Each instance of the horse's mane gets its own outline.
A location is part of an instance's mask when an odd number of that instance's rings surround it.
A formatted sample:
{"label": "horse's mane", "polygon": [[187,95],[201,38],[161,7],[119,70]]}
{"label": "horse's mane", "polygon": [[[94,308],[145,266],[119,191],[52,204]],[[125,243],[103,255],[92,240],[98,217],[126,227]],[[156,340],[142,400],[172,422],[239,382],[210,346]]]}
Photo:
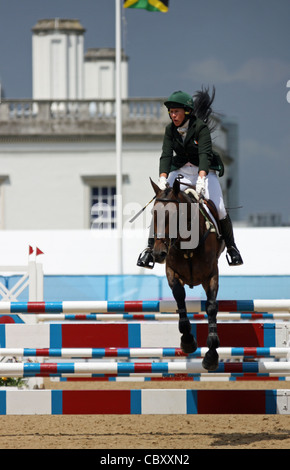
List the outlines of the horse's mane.
{"label": "horse's mane", "polygon": [[214,130],[215,126],[212,106],[215,96],[215,87],[213,86],[211,97],[209,93],[209,88],[203,88],[195,93],[193,96],[194,102],[194,112],[195,116],[205,122],[208,126],[211,132]]}

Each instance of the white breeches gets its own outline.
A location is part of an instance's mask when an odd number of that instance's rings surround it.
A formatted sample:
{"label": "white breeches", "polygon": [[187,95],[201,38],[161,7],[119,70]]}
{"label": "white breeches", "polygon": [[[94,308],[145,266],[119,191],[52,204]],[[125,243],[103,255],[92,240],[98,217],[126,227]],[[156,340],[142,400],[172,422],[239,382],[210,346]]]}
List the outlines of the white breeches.
{"label": "white breeches", "polygon": [[[205,187],[205,198],[213,201],[217,209],[220,220],[224,219],[227,214],[224,204],[222,190],[217,176],[215,171],[210,170],[206,178]],[[170,172],[168,176],[168,183],[172,186],[177,176],[181,175],[184,177],[180,179],[181,185],[181,190],[185,190],[189,186],[182,185],[182,182],[193,185],[196,185],[197,180],[198,176],[198,167],[193,165],[185,165],[177,170]]]}

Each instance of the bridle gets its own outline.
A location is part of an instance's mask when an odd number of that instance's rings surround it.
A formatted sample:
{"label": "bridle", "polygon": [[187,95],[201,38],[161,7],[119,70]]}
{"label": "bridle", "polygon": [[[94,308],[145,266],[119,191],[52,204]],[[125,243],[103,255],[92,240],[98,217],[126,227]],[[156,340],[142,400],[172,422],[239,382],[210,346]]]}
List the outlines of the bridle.
{"label": "bridle", "polygon": [[[154,226],[154,239],[157,240],[163,240],[163,244],[167,247],[167,252],[169,252],[170,248],[173,247],[180,249],[177,245],[176,247],[177,242],[180,241],[180,237],[179,233],[177,233],[177,237],[169,237],[169,236],[165,234],[165,237],[160,238],[158,232],[155,231],[155,223]],[[160,198],[156,198],[155,206],[156,202],[161,202],[166,204],[169,203],[181,204],[182,203],[189,203],[189,201],[181,201],[176,198],[175,199],[171,199],[164,197],[158,197]],[[179,215],[179,210],[178,212],[178,217]]]}

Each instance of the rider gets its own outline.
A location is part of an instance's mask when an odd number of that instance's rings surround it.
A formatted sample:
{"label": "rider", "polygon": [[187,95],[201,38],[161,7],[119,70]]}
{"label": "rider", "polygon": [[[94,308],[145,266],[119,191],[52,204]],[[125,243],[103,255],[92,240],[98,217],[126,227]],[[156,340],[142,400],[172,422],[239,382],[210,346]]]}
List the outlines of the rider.
{"label": "rider", "polygon": [[[172,186],[176,177],[182,175],[181,187],[182,191],[188,186],[183,186],[182,182],[194,185],[199,196],[211,200],[215,203],[218,213],[222,235],[225,242],[230,261],[227,257],[229,265],[242,265],[243,261],[235,243],[232,224],[231,220],[225,209],[221,187],[218,178],[216,171],[221,177],[225,171],[219,155],[213,151],[209,128],[207,124],[211,110],[210,106],[214,98],[214,91],[211,100],[207,91],[202,90],[195,95],[193,100],[192,96],[182,91],[177,91],[171,94],[168,100],[164,103],[167,108],[172,122],[166,126],[160,160],[158,185],[161,190],[165,189],[167,185]],[[137,262],[138,266],[152,269],[154,265],[153,249],[154,239],[149,235],[147,248],[140,254]]]}

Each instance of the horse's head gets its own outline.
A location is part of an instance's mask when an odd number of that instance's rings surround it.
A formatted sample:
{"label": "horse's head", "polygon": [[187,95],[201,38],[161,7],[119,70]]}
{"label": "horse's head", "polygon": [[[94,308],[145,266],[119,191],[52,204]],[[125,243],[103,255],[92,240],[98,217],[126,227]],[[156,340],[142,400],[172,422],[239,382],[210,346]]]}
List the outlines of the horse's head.
{"label": "horse's head", "polygon": [[178,180],[175,180],[173,187],[168,187],[164,190],[160,189],[157,184],[150,179],[151,183],[156,195],[155,203],[153,208],[154,228],[154,240],[153,255],[157,263],[164,263],[171,246],[175,243],[178,237],[178,217],[179,203],[181,200],[180,184]]}

